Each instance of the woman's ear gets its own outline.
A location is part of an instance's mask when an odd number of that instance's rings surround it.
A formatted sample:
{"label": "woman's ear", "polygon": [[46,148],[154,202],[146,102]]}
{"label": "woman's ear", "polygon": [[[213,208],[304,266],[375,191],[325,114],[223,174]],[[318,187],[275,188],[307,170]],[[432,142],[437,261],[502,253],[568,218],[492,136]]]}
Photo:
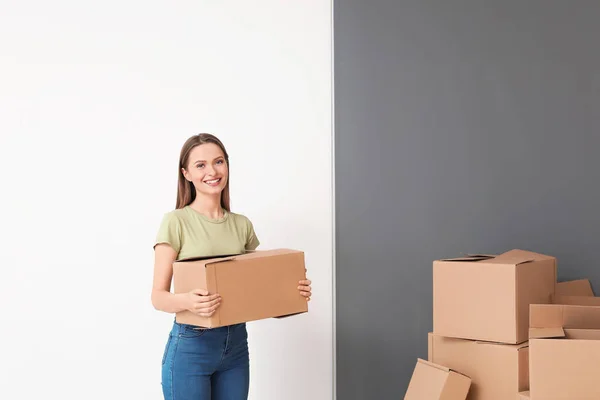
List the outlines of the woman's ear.
{"label": "woman's ear", "polygon": [[184,177],[187,181],[191,182],[191,180],[188,173],[185,168],[181,168],[181,171]]}

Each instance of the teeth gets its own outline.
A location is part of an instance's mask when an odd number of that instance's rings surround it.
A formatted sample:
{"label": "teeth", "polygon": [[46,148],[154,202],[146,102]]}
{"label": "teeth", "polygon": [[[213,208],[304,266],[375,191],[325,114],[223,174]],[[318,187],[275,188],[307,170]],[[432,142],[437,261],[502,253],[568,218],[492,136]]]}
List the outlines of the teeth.
{"label": "teeth", "polygon": [[207,181],[204,182],[210,184],[216,183],[221,180],[219,179],[221,178],[213,180]]}

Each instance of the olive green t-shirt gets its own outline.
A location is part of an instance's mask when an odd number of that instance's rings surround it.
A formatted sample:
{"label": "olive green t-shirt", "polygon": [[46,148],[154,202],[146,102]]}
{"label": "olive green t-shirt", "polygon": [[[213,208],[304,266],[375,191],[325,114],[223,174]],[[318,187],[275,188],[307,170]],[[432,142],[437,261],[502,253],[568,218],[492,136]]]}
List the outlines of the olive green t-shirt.
{"label": "olive green t-shirt", "polygon": [[168,243],[177,253],[177,260],[195,257],[210,257],[226,255],[242,254],[247,250],[255,250],[260,243],[256,235],[251,221],[245,216],[224,210],[224,216],[219,219],[211,219],[188,206],[166,213],[163,217],[154,246],[160,243]]}

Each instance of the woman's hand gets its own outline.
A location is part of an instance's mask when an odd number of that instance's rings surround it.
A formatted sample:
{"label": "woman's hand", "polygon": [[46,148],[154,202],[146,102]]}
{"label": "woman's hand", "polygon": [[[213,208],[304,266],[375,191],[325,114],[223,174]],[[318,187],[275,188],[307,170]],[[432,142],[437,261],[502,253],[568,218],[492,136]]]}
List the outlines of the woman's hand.
{"label": "woman's hand", "polygon": [[307,301],[310,301],[312,292],[311,291],[311,286],[310,286],[312,282],[309,280],[300,280],[299,283],[298,289],[299,289],[301,295],[305,297]]}
{"label": "woman's hand", "polygon": [[221,303],[221,298],[219,294],[209,295],[208,291],[201,289],[196,289],[185,294],[186,300],[186,309],[193,313],[202,317],[208,317],[212,316]]}

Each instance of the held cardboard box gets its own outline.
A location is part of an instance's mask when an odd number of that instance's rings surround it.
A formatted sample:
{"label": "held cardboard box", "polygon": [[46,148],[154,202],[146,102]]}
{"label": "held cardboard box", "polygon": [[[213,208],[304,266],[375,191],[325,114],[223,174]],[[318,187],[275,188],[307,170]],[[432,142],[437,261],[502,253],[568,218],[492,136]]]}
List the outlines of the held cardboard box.
{"label": "held cardboard box", "polygon": [[207,328],[212,328],[267,318],[287,316],[307,312],[308,305],[305,297],[301,296],[297,288],[300,280],[306,279],[304,253],[300,251],[284,249],[263,251],[254,251],[239,255],[206,259],[195,259],[179,260],[173,264],[174,293],[185,293],[195,289],[205,289],[211,294],[217,293],[221,295],[222,301],[216,312],[210,317],[201,317],[188,311],[176,313],[176,322]]}
{"label": "held cardboard box", "polygon": [[533,303],[539,304],[550,303],[556,284],[556,258],[523,250],[513,250],[497,256],[475,255],[452,259],[436,260],[433,264],[433,332],[439,335],[451,337],[514,344],[525,342],[528,338],[529,305]]}
{"label": "held cardboard box", "polygon": [[525,391],[520,393],[517,395],[517,400],[530,400],[530,393],[529,391]]}
{"label": "held cardboard box", "polygon": [[579,279],[577,280],[558,282],[556,285],[556,295],[561,296],[595,296],[589,280],[587,279]]}
{"label": "held cardboard box", "polygon": [[470,378],[446,367],[420,359],[418,359],[412,377],[405,395],[404,400],[465,400],[471,383]]}
{"label": "held cardboard box", "polygon": [[531,400],[595,400],[600,399],[600,306],[563,305],[557,304],[545,305],[531,305],[530,318],[530,392]]}
{"label": "held cardboard box", "polygon": [[429,333],[428,358],[430,362],[439,364],[460,372],[471,378],[471,385],[467,400],[499,400],[514,399],[518,393],[529,389],[529,350],[527,342],[519,344],[503,344],[444,337]]}

